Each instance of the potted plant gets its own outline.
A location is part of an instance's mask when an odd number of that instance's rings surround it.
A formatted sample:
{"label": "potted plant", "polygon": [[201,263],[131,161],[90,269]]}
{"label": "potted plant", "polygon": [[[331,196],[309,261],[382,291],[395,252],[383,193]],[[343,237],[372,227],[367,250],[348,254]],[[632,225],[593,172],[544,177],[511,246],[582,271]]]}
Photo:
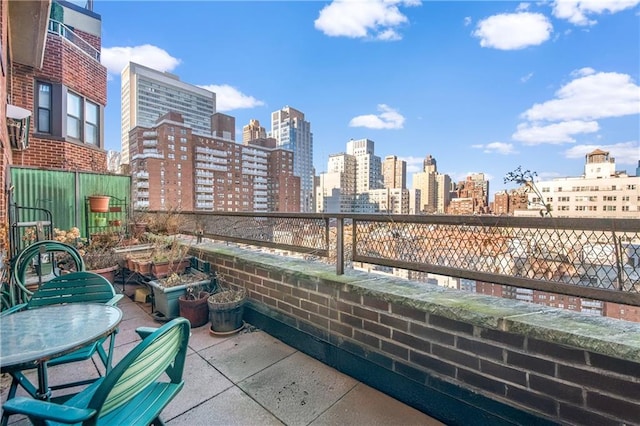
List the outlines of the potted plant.
{"label": "potted plant", "polygon": [[151,269],[152,274],[157,278],[163,278],[173,273],[182,274],[190,264],[190,257],[187,256],[188,251],[188,247],[181,244],[176,240],[174,239],[169,245],[157,247],[154,251]]}
{"label": "potted plant", "polygon": [[214,281],[210,280],[208,285],[202,286],[197,286],[187,287],[185,294],[178,297],[179,311],[179,315],[189,320],[192,328],[203,326],[209,321],[209,311],[207,302],[212,290]]}
{"label": "potted plant", "polygon": [[209,332],[213,335],[221,335],[232,334],[238,331],[244,327],[243,317],[245,301],[247,297],[245,288],[232,288],[231,286],[223,284],[224,282],[220,275],[217,276],[218,291],[210,296],[207,301],[209,312],[209,316],[211,324]]}
{"label": "potted plant", "polygon": [[156,319],[171,319],[180,315],[178,300],[180,296],[185,295],[188,288],[192,287],[199,288],[212,288],[212,277],[208,274],[203,273],[199,271],[192,270],[183,274],[174,273],[165,278],[148,281],[148,285],[152,288],[153,295],[154,309],[162,315],[156,315]]}
{"label": "potted plant", "polygon": [[[66,231],[54,228],[54,239],[61,242],[71,245],[77,248],[82,257],[85,264],[85,269],[102,275],[113,284],[115,279],[115,275],[122,266],[124,259],[123,255],[115,250],[119,240],[118,235],[113,233],[94,234],[90,243],[86,238],[81,238],[78,227],[74,227]],[[68,256],[63,254],[57,261],[58,267],[64,271],[72,271]]]}
{"label": "potted plant", "polygon": [[129,224],[129,231],[134,238],[140,239],[147,229],[148,223],[148,216],[146,212],[142,211],[133,211],[129,219],[128,226]]}
{"label": "potted plant", "polygon": [[116,252],[113,247],[97,246],[90,244],[82,255],[82,257],[85,263],[86,270],[97,273],[103,276],[113,284],[115,280],[115,276],[122,265],[123,259],[122,255]]}

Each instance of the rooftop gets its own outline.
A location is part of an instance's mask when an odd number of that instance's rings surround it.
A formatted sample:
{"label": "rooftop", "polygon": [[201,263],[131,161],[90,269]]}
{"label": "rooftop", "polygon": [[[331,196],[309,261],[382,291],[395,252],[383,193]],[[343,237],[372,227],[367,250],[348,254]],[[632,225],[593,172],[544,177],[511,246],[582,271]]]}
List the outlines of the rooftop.
{"label": "rooftop", "polygon": [[[438,425],[442,423],[308,356],[264,332],[247,324],[244,330],[234,335],[223,337],[210,335],[208,325],[192,329],[185,373],[185,387],[163,412],[162,419],[170,425],[276,425],[371,424]],[[141,326],[160,326],[151,315],[151,303],[137,303],[132,300],[137,285],[127,285],[125,289],[127,296],[118,303],[124,314],[116,340],[114,362],[118,362],[140,340],[134,330]],[[50,371],[51,384],[56,384],[63,376],[65,380],[94,376],[98,374],[91,362],[53,367]],[[6,398],[8,378],[2,377],[2,401]],[[13,416],[10,425],[30,424],[26,420]],[[30,378],[35,379],[34,372],[30,372]]]}

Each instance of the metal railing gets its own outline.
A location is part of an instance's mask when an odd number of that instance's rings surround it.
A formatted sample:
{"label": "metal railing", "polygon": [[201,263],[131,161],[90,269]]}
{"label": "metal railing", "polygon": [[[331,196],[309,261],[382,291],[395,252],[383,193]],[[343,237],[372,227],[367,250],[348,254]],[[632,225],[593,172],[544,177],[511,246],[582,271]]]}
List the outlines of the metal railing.
{"label": "metal railing", "polygon": [[181,231],[213,239],[297,252],[335,264],[337,275],[343,274],[345,266],[350,267],[357,262],[383,268],[395,268],[467,279],[618,303],[640,306],[640,219],[525,218],[500,216],[466,216],[436,215],[430,216],[396,215],[270,213],[183,213]]}
{"label": "metal railing", "polygon": [[70,28],[61,22],[51,19],[50,18],[48,26],[48,31],[58,35],[69,41],[76,46],[83,52],[91,57],[100,63],[100,51],[95,48]]}

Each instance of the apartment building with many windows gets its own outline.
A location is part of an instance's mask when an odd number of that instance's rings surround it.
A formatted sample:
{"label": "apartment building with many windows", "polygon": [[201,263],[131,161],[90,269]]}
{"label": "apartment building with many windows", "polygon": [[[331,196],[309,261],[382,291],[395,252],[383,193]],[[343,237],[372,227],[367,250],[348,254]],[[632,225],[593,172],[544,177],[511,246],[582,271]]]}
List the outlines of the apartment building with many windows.
{"label": "apartment building with many windows", "polygon": [[179,113],[183,117],[185,126],[189,127],[194,134],[205,136],[211,135],[211,117],[216,111],[216,94],[210,91],[181,81],[178,76],[165,72],[161,72],[136,63],[130,62],[123,70],[121,74],[121,142],[122,164],[130,164],[130,145],[129,132],[136,127],[150,127],[154,126],[158,118],[171,111]]}
{"label": "apartment building with many windows", "polygon": [[[153,127],[136,127],[131,133],[131,165],[134,208],[147,208],[153,210],[181,209],[187,211],[244,211],[265,212],[272,211],[295,212],[299,205],[300,179],[294,176],[292,151],[275,148],[267,148],[257,145],[242,145],[227,137],[215,136],[203,136],[195,134],[179,113],[171,112],[161,117]],[[213,114],[212,119],[214,134],[231,135],[227,129],[235,127],[235,120],[225,114]]]}
{"label": "apartment building with many windows", "polygon": [[278,147],[284,149],[292,151],[294,156],[294,175],[300,177],[300,212],[314,212],[314,178],[315,174],[313,164],[313,135],[311,131],[311,123],[305,119],[304,113],[288,106],[285,107],[271,114],[271,131],[269,136],[275,139]]}
{"label": "apartment building with many windows", "polygon": [[540,194],[529,192],[529,206],[527,210],[517,210],[514,214],[519,216],[538,215],[541,208],[546,204],[551,205],[551,214],[555,217],[618,218],[637,218],[640,214],[640,176],[630,175],[623,171],[616,171],[615,159],[608,152],[597,149],[585,155],[585,162],[584,175],[580,177],[557,178],[550,181],[534,182]]}

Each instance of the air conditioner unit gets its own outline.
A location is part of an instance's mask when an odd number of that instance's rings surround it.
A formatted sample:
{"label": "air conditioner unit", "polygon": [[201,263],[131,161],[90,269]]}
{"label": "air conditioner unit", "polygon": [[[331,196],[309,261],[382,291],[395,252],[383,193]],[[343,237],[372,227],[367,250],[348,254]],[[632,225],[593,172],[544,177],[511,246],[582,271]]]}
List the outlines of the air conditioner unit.
{"label": "air conditioner unit", "polygon": [[7,118],[7,130],[10,143],[12,149],[20,151],[25,150],[28,146],[29,142],[28,138],[29,136],[29,132],[31,113],[29,110],[13,105],[7,104],[7,108],[6,112]]}

